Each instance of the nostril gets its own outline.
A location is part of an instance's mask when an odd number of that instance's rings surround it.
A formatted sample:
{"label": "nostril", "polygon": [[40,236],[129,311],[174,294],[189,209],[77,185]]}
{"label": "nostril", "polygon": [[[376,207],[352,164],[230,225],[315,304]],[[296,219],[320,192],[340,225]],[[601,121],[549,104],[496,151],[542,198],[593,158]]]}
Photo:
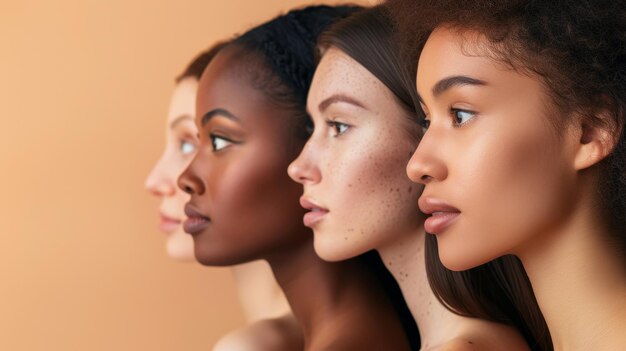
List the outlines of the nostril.
{"label": "nostril", "polygon": [[183,188],[184,192],[185,192],[190,195],[194,194],[193,193],[193,189],[189,186],[184,186],[184,190]]}
{"label": "nostril", "polygon": [[420,178],[421,181],[423,182],[427,182],[431,180],[432,178],[431,176],[427,175],[422,175]]}

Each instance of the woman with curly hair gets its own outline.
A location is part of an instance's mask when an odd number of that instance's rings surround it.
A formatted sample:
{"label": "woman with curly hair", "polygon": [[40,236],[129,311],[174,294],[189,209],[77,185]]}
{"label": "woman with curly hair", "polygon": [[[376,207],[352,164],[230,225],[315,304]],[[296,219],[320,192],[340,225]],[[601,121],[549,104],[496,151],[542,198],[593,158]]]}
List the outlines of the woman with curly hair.
{"label": "woman with curly hair", "polygon": [[622,1],[450,1],[391,1],[412,68],[417,70],[417,89],[425,116],[425,134],[406,169],[411,179],[426,186],[419,200],[420,210],[429,215],[425,224],[426,230],[436,236],[441,262],[451,270],[466,270],[507,254],[516,255],[524,265],[545,318],[556,350],[626,350],[626,195],[626,3]]}

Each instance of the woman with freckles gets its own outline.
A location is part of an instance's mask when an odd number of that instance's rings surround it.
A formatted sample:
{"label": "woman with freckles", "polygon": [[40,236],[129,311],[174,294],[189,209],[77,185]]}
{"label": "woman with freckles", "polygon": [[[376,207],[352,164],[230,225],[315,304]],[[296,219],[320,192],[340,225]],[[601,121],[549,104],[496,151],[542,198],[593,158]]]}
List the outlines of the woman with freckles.
{"label": "woman with freckles", "polygon": [[[326,261],[339,261],[351,258],[373,249],[378,251],[387,267],[397,280],[419,329],[423,350],[529,350],[527,343],[535,344],[535,335],[517,311],[512,312],[509,306],[516,304],[507,298],[491,301],[483,293],[490,288],[495,295],[506,293],[499,285],[507,282],[496,275],[485,274],[484,289],[452,286],[456,291],[469,293],[456,298],[463,304],[473,306],[456,312],[447,309],[429,286],[424,259],[424,216],[420,213],[417,202],[423,186],[414,184],[406,176],[406,165],[421,136],[421,128],[416,124],[415,103],[417,99],[409,74],[403,67],[391,39],[393,29],[384,7],[379,6],[362,12],[338,23],[322,35],[319,44],[322,54],[308,97],[307,105],[315,126],[313,134],[298,157],[289,167],[289,175],[305,187],[300,204],[308,210],[303,219],[305,224],[314,230],[315,251]],[[523,286],[519,290],[531,291],[529,286]],[[517,307],[533,309],[527,305]]]}
{"label": "woman with freckles", "polygon": [[412,64],[417,67],[417,88],[426,117],[426,132],[407,169],[408,176],[426,187],[419,201],[420,208],[429,215],[425,229],[436,236],[440,259],[451,270],[465,270],[507,254],[516,255],[524,265],[547,323],[556,350],[626,350],[626,147],[626,4],[622,1],[567,1],[547,2],[519,1],[482,1],[417,3],[400,0],[395,6],[405,43],[414,43]]}
{"label": "woman with freckles", "polygon": [[[297,202],[302,188],[287,176],[287,167],[300,151],[308,136],[306,127],[309,121],[305,109],[306,97],[315,66],[314,57],[315,42],[320,32],[333,22],[355,11],[355,7],[314,6],[289,12],[243,34],[220,51],[204,72],[199,84],[196,109],[196,122],[200,136],[197,154],[179,179],[179,186],[192,196],[184,210],[188,217],[184,224],[185,231],[193,237],[196,258],[203,264],[213,266],[226,266],[262,259],[268,262],[291,307],[295,318],[304,335],[304,350],[409,350],[409,343],[394,308],[377,278],[360,259],[333,264],[322,260],[314,253],[312,233],[300,222],[304,212]],[[271,350],[294,350],[286,347],[276,347]]]}
{"label": "woman with freckles", "polygon": [[[195,58],[177,79],[166,122],[166,145],[163,154],[146,179],[146,189],[161,199],[159,214],[161,219],[160,228],[166,236],[166,251],[171,258],[182,261],[194,261],[193,239],[183,231],[184,206],[190,197],[176,186],[177,179],[196,153],[197,145],[197,129],[194,123],[196,93],[199,79],[206,66],[226,43],[218,43]],[[284,345],[291,349],[301,348],[302,340],[301,333],[294,320],[288,305],[269,268],[265,262],[258,261],[231,267],[235,279],[239,300],[248,324],[222,337],[213,348],[214,351],[247,350],[263,350],[269,335],[275,340],[274,344]]]}

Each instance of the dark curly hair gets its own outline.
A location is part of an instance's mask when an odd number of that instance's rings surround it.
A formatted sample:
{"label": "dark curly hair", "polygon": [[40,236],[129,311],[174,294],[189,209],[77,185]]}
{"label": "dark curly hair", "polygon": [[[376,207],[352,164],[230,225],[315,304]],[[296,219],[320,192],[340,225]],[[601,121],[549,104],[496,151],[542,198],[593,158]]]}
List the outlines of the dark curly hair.
{"label": "dark curly hair", "polygon": [[[453,272],[445,268],[439,260],[435,236],[426,236],[426,261],[429,279],[434,292],[440,301],[454,312],[472,318],[478,318],[514,326],[521,332],[533,350],[552,350],[547,326],[536,301],[528,278],[520,262],[514,257],[502,258],[467,272]],[[339,49],[363,66],[381,81],[395,96],[398,103],[416,121],[423,117],[416,91],[415,77],[401,59],[400,50],[393,39],[395,29],[386,6],[377,6],[354,15],[334,25],[320,37],[320,46],[322,53],[332,47]]]}
{"label": "dark curly hair", "polygon": [[212,46],[206,50],[197,55],[187,66],[181,74],[176,77],[175,82],[178,83],[186,78],[194,78],[199,81],[205,69],[208,65],[219,52],[223,48],[228,44],[228,41],[221,41],[216,43]]}
{"label": "dark curly hair", "polygon": [[[414,76],[420,53],[427,39],[434,29],[443,26],[461,32],[472,31],[484,36],[487,42],[482,51],[494,60],[522,73],[538,77],[546,87],[558,116],[551,121],[557,127],[565,123],[568,116],[582,116],[588,124],[609,130],[615,142],[614,150],[596,166],[600,174],[597,187],[597,193],[606,222],[612,233],[610,238],[626,264],[626,155],[626,144],[624,128],[626,124],[626,2],[603,0],[560,0],[550,1],[528,0],[476,0],[470,1],[434,0],[388,0],[389,5],[399,28],[397,40],[402,43],[404,60]],[[440,277],[430,271],[436,271],[438,259],[436,242],[429,244],[432,260],[428,274],[435,286],[457,273],[448,271]],[[443,291],[440,296],[455,310],[464,310],[456,302],[454,292]],[[466,279],[473,284],[480,284],[470,269],[457,278]]]}
{"label": "dark curly hair", "polygon": [[[609,239],[616,241],[626,264],[626,209],[626,144],[624,128],[626,124],[626,2],[611,0],[502,0],[498,1],[484,0],[465,1],[443,0],[389,0],[388,2],[400,29],[398,38],[404,49],[403,54],[411,72],[415,73],[417,60],[425,41],[434,29],[443,25],[460,31],[471,30],[484,35],[488,42],[486,54],[516,70],[539,77],[543,82],[561,116],[579,115],[586,119],[587,123],[610,130],[615,142],[615,150],[597,165],[601,174],[598,186],[598,192],[606,222],[615,236]],[[553,121],[557,126],[567,121],[559,119]],[[608,118],[598,118],[599,113]]]}

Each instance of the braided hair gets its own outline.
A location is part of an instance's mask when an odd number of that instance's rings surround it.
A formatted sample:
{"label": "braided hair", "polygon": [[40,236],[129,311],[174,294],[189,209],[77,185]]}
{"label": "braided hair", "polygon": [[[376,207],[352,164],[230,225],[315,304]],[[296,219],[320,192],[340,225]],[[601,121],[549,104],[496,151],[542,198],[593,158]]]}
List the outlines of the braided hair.
{"label": "braided hair", "polygon": [[244,56],[249,69],[248,73],[255,88],[263,91],[268,99],[283,108],[291,110],[297,121],[298,137],[308,137],[307,127],[310,123],[310,119],[306,111],[306,100],[316,66],[316,45],[319,35],[329,26],[336,21],[347,17],[361,8],[357,6],[329,6],[321,5],[306,7],[290,11],[243,34],[232,41],[229,45],[239,49],[240,56]]}

